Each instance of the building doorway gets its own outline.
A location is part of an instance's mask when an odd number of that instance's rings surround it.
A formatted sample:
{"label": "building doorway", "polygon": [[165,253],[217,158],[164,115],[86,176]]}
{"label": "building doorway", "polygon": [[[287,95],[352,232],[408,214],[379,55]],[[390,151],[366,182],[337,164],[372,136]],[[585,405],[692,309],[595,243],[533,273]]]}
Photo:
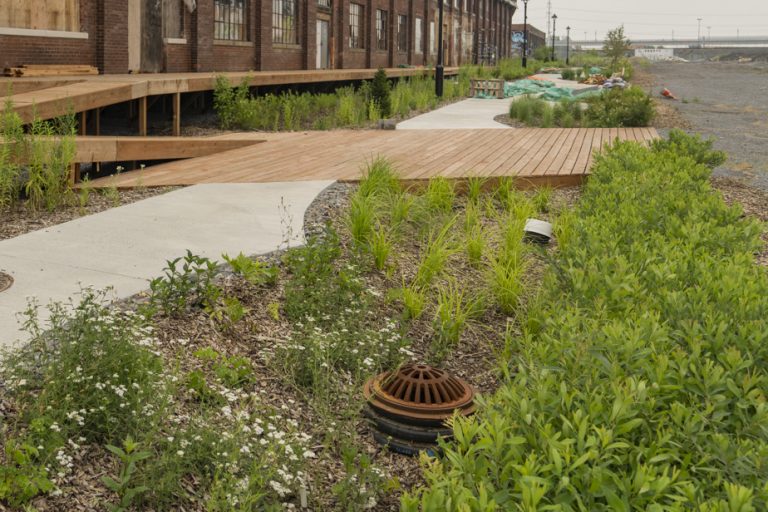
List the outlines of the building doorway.
{"label": "building doorway", "polygon": [[162,71],[163,62],[162,3],[156,0],[128,0],[128,63],[130,72],[146,72],[153,73]]}
{"label": "building doorway", "polygon": [[316,65],[317,69],[330,69],[330,23],[326,20],[317,20],[317,25],[316,29],[317,37],[316,52],[317,50]]}

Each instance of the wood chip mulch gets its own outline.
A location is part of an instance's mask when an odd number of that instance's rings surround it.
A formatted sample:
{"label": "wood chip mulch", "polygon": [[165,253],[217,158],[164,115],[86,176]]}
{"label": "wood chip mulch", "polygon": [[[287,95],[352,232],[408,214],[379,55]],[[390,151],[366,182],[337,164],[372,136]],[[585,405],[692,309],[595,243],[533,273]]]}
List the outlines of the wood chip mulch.
{"label": "wood chip mulch", "polygon": [[757,189],[749,186],[736,180],[728,178],[717,177],[711,179],[712,185],[723,194],[723,198],[729,205],[739,203],[744,210],[744,214],[757,219],[765,224],[763,232],[761,237],[764,243],[762,250],[756,256],[756,261],[763,266],[768,266],[768,192],[763,190]]}

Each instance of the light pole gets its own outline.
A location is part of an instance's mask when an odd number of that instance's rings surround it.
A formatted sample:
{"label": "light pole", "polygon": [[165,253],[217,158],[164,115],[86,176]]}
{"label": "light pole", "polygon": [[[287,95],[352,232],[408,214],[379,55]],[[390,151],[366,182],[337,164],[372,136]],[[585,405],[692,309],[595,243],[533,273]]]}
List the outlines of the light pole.
{"label": "light pole", "polygon": [[522,67],[527,69],[527,55],[528,47],[527,49],[528,37],[527,14],[527,5],[529,0],[523,0],[524,6],[524,37],[523,46]]}
{"label": "light pole", "polygon": [[571,27],[567,25],[567,35],[566,56],[566,65],[569,65],[569,61],[570,41],[570,33]]}
{"label": "light pole", "polygon": [[708,33],[707,40],[709,45],[711,45],[711,26],[708,26],[707,29],[708,29]]}
{"label": "light pole", "polygon": [[436,96],[439,98],[443,96],[443,82],[444,76],[443,53],[443,20],[444,0],[438,0],[438,49],[437,62],[435,72],[435,86]]}
{"label": "light pole", "polygon": [[556,25],[557,15],[553,13],[552,18],[553,22],[552,33],[552,47],[551,60],[555,62],[555,43]]}
{"label": "light pole", "polygon": [[701,47],[701,26],[702,18],[697,18],[698,22],[698,30],[697,41],[700,47]]}

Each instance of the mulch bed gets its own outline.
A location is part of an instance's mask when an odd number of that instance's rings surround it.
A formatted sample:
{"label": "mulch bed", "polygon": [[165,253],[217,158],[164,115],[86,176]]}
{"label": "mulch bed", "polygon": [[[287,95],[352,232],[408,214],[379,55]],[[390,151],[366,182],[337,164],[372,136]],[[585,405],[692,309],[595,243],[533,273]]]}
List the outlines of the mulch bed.
{"label": "mulch bed", "polygon": [[[768,192],[750,187],[738,181],[728,178],[716,177],[711,179],[712,185],[723,194],[723,198],[729,205],[736,204],[740,204],[744,211],[744,214],[757,219],[764,223],[768,222]],[[763,249],[756,256],[757,263],[768,267],[768,224],[767,224],[761,237],[764,243]]]}
{"label": "mulch bed", "polygon": [[[330,489],[345,477],[344,469],[339,457],[324,452],[321,442],[330,430],[344,426],[343,436],[353,440],[358,447],[372,457],[374,464],[399,481],[401,488],[383,495],[373,510],[398,510],[400,494],[422,483],[422,469],[418,458],[397,455],[375,443],[368,423],[361,417],[339,418],[339,425],[328,424],[328,416],[320,415],[301,391],[290,386],[271,362],[275,346],[291,338],[292,327],[289,321],[270,312],[270,304],[282,303],[285,269],[281,267],[277,287],[254,287],[227,269],[221,271],[217,283],[227,296],[236,296],[249,311],[244,319],[227,332],[216,327],[205,312],[193,311],[180,318],[160,318],[155,328],[160,350],[169,365],[178,364],[178,372],[187,372],[200,367],[200,361],[191,356],[196,350],[210,346],[222,354],[246,356],[251,360],[256,377],[253,391],[264,405],[284,411],[285,417],[297,421],[302,431],[313,437],[318,458],[313,462],[315,479],[310,492],[326,509],[335,509]],[[491,393],[499,387],[499,354],[503,348],[505,332],[519,333],[518,319],[509,318],[494,310],[489,310],[484,317],[474,322],[462,336],[461,342],[439,366],[465,379],[481,393]],[[77,470],[60,483],[61,495],[39,497],[32,504],[41,512],[60,510],[81,511],[98,509],[111,495],[99,481],[101,475],[116,472],[114,461],[97,446],[84,453],[76,465]],[[354,185],[337,183],[325,190],[312,204],[305,215],[305,233],[310,236],[321,231],[329,221],[341,227]],[[398,246],[397,257],[399,270],[395,276],[375,271],[365,274],[366,287],[385,298],[388,289],[402,284],[400,275],[413,276],[418,263],[417,244]],[[414,361],[425,361],[433,335],[432,314],[428,311],[422,318],[412,323],[408,332]],[[537,289],[551,253],[557,249],[552,243],[547,249],[535,249],[527,279],[531,295]],[[554,190],[552,198],[553,209],[570,208],[580,196],[580,188]],[[398,318],[399,306],[382,299],[376,311],[378,318]],[[482,278],[481,270],[463,266],[451,268],[453,274],[460,273],[464,282]],[[281,251],[262,258],[280,266]],[[122,305],[126,307],[144,300],[143,293]],[[339,228],[342,244],[350,244],[346,230]],[[204,511],[204,505],[190,505],[183,510]],[[361,392],[359,405],[364,404]]]}
{"label": "mulch bed", "polygon": [[43,210],[35,212],[30,210],[22,203],[14,208],[0,211],[3,221],[0,225],[0,240],[11,238],[34,231],[50,227],[82,217],[107,210],[117,206],[125,205],[174,190],[179,187],[160,187],[156,188],[149,188],[125,190],[118,191],[119,197],[119,203],[93,189],[89,195],[88,205],[83,208],[76,205],[63,206],[52,211]]}

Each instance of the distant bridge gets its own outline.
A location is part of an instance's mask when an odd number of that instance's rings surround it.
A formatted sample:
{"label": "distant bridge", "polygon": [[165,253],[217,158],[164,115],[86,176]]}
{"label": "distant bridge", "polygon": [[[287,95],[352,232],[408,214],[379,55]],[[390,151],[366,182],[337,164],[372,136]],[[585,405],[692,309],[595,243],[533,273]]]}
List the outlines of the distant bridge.
{"label": "distant bridge", "polygon": [[[679,48],[705,48],[738,47],[750,48],[751,47],[768,47],[768,36],[741,36],[731,38],[717,37],[697,39],[693,38],[653,39],[640,39],[636,40],[630,38],[633,48],[654,47]],[[603,46],[603,40],[596,41],[592,40],[580,41],[573,39],[571,42],[571,48],[598,48]],[[556,44],[558,46],[565,46],[565,41],[562,37]]]}

